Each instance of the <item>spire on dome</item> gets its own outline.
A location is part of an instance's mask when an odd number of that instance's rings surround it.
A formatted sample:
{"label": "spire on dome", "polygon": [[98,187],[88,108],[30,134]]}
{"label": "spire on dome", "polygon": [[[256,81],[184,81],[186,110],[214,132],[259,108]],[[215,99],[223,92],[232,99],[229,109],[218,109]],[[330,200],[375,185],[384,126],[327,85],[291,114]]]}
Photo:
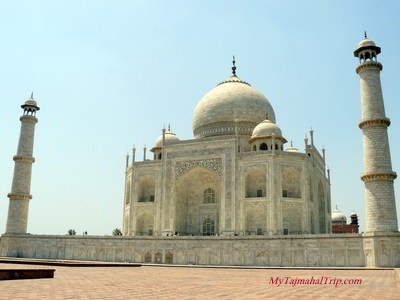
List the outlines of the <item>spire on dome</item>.
{"label": "spire on dome", "polygon": [[235,57],[233,54],[233,59],[232,64],[233,64],[232,68],[232,72],[233,76],[236,76],[236,68],[235,64],[236,60],[235,62]]}
{"label": "spire on dome", "polygon": [[33,92],[31,92],[31,94],[30,99],[34,99],[33,96]]}
{"label": "spire on dome", "polygon": [[368,32],[364,31],[364,38],[367,39],[367,33]]}

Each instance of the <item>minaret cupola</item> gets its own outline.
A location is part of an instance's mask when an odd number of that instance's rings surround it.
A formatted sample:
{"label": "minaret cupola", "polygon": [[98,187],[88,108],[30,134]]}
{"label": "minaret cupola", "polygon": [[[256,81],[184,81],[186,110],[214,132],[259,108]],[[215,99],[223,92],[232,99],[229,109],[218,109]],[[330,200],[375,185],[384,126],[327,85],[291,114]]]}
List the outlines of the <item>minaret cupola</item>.
{"label": "minaret cupola", "polygon": [[33,96],[33,92],[32,92],[30,97],[21,107],[24,111],[23,115],[29,115],[34,116],[36,115],[36,111],[38,111],[41,109],[37,106],[37,102],[34,100]]}
{"label": "minaret cupola", "polygon": [[354,56],[359,58],[360,64],[361,64],[368,61],[377,61],[377,55],[381,53],[381,48],[376,46],[375,42],[372,40],[368,39],[367,34],[368,33],[364,32],[364,39],[359,43],[357,48],[354,52]]}

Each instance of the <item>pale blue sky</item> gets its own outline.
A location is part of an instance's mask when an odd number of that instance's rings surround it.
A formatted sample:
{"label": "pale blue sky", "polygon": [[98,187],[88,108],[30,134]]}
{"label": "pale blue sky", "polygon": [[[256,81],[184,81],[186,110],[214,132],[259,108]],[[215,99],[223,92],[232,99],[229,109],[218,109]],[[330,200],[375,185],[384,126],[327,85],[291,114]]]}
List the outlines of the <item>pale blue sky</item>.
{"label": "pale blue sky", "polygon": [[[397,1],[208,1],[39,1],[0,1],[0,131],[2,137],[0,147],[0,233],[4,232],[8,207],[7,194],[10,190],[20,126],[21,105],[33,90],[40,107],[36,129],[33,172],[28,232],[34,233],[64,234],[70,228],[91,234],[110,234],[113,228],[122,226],[122,214],[125,156],[134,143],[138,148],[137,157],[142,158],[142,145],[152,146],[163,125],[168,123],[181,139],[192,139],[191,117],[196,104],[205,93],[230,74],[232,53],[237,57],[237,74],[265,95],[274,107],[278,123],[286,138],[303,150],[303,137],[312,125],[315,132],[315,143],[319,149],[324,145],[327,150],[327,162],[332,170],[332,206],[337,205],[347,216],[354,210],[359,213],[362,231],[365,223],[363,195],[363,184],[359,178],[362,172],[362,134],[357,125],[360,119],[359,80],[355,70],[358,61],[352,55],[365,30],[383,50],[378,59],[383,65],[382,80],[387,116],[393,120],[389,132],[394,170],[400,171],[400,153],[399,87],[398,82],[400,44],[399,39],[400,19],[398,15],[400,6]],[[396,194],[400,197],[399,179],[395,182]]]}

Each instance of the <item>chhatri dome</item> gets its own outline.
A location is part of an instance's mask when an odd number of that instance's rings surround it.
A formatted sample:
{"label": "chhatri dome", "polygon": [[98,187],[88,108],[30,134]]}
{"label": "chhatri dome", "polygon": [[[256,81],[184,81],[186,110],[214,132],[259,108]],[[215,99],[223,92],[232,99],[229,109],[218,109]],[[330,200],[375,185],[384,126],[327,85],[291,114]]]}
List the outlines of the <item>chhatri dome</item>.
{"label": "chhatri dome", "polygon": [[274,133],[276,137],[281,138],[282,138],[282,132],[278,125],[268,119],[265,119],[264,121],[257,125],[254,129],[252,134],[251,139],[272,136]]}
{"label": "chhatri dome", "polygon": [[[175,142],[180,141],[180,139],[176,136],[177,135],[170,130],[170,126],[168,126],[168,128],[165,132],[165,144],[171,144]],[[161,135],[156,139],[154,148],[158,147],[161,147],[162,145],[163,139],[163,135]]]}
{"label": "chhatri dome", "polygon": [[297,149],[299,148],[293,147],[293,144],[291,140],[290,148],[289,146],[286,150],[288,152],[294,152],[299,153],[301,152]]}
{"label": "chhatri dome", "polygon": [[225,135],[234,135],[237,125],[238,134],[251,136],[252,132],[256,125],[263,121],[267,112],[269,120],[275,123],[275,114],[271,105],[265,96],[254,88],[248,83],[240,79],[236,74],[235,58],[233,60],[232,75],[224,81],[220,83],[203,97],[197,105],[193,113],[192,125],[194,137],[198,138]]}

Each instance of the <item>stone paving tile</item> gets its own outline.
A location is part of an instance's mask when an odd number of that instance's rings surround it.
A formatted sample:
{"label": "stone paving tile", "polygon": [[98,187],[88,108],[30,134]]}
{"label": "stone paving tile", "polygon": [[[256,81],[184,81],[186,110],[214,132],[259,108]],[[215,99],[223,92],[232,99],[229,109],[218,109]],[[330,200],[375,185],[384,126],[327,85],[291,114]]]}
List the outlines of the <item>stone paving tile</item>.
{"label": "stone paving tile", "polygon": [[[56,266],[55,279],[44,279],[0,281],[0,299],[278,299],[329,299],[333,297],[337,299],[399,299],[400,288],[396,286],[396,282],[393,270],[321,270],[299,269],[227,269],[163,267],[145,266],[140,268],[86,267],[60,267]],[[344,280],[358,278],[362,279],[362,285],[341,285],[336,287],[332,285],[298,285],[293,287],[289,285],[274,286],[269,283],[271,276],[284,278],[286,276],[305,279],[327,276]],[[1,264],[0,268],[47,268],[43,266],[28,265]]]}

